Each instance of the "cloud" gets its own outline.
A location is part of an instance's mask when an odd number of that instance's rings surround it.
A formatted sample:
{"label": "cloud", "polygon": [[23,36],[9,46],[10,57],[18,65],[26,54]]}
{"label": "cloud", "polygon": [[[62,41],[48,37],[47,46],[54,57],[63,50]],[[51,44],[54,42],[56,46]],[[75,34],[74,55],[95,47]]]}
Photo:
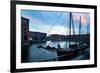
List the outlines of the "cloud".
{"label": "cloud", "polygon": [[[37,32],[43,32],[48,34],[46,35],[53,34],[65,35],[69,35],[69,31],[70,31],[69,27],[61,26],[56,26],[52,27],[52,28],[51,30],[51,25],[43,24],[31,24],[30,27],[30,31],[37,31],[35,32],[39,31]],[[79,33],[79,29],[77,28],[75,28],[75,34],[78,34]],[[71,34],[73,34],[73,29],[70,30],[72,31]]]}
{"label": "cloud", "polygon": [[81,16],[81,23],[84,25],[86,25],[86,16]]}
{"label": "cloud", "polygon": [[81,23],[83,26],[87,25],[87,23],[89,19],[87,19],[88,14],[83,14],[81,13],[77,14],[79,13],[74,13],[73,16],[74,21],[76,21],[80,22],[80,17],[81,19]]}
{"label": "cloud", "polygon": [[35,18],[31,16],[25,15],[23,15],[23,17],[28,18],[31,24],[32,23],[40,23],[43,22],[39,19]]}
{"label": "cloud", "polygon": [[35,24],[43,22],[40,20],[35,18],[31,18],[30,21],[31,23],[35,23]]}

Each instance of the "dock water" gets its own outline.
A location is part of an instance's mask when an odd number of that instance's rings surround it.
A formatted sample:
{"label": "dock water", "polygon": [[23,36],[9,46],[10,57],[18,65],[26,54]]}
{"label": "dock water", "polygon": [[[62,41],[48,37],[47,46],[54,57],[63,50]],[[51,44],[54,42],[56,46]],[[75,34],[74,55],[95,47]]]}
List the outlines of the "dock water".
{"label": "dock water", "polygon": [[[47,61],[45,62],[52,61],[60,61],[75,60],[80,60],[85,59],[83,60],[88,59],[89,59],[89,57],[90,51],[88,50],[85,52],[79,55],[79,53],[77,56],[77,52],[74,56],[71,57],[70,55],[70,58],[66,57],[68,58],[64,57],[61,57],[65,55],[59,56],[61,55],[58,55],[59,50],[58,52],[56,51],[51,52],[53,51],[48,51],[51,49],[47,48],[49,49],[40,48],[36,47],[41,44],[42,46],[46,46],[48,44],[46,43],[41,43],[39,44],[27,45],[23,45],[22,48],[22,60],[21,60],[23,63],[26,62],[24,63],[29,62],[43,62]],[[59,42],[60,45],[62,49],[63,48],[64,51],[69,51],[69,48],[64,48],[67,46],[65,44],[69,42]],[[53,47],[57,47],[57,44],[58,42],[50,42],[52,43],[51,46]],[[71,43],[76,43],[74,42],[73,42]],[[90,49],[89,47],[88,49]],[[62,53],[64,53],[63,51]],[[59,54],[61,54],[60,52]]]}

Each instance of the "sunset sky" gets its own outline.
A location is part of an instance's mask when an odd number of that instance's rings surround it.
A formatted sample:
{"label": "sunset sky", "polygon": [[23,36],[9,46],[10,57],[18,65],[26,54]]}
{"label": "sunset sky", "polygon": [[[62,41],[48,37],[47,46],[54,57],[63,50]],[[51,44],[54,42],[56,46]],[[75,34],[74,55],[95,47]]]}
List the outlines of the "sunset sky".
{"label": "sunset sky", "polygon": [[[57,12],[51,11],[53,12],[49,11],[43,11],[29,10],[21,10],[21,16],[22,16],[29,19],[29,31],[43,32],[48,34],[47,35],[51,34],[55,34],[68,35],[69,29],[70,20],[69,17],[70,12]],[[88,34],[90,31],[90,14],[88,13],[78,13],[72,12],[74,27],[75,25],[74,29],[75,27],[75,33],[77,34],[79,33],[79,29],[80,15],[81,17],[81,27],[82,25],[81,30],[81,34],[86,34],[88,30]],[[70,33],[73,34],[73,33],[74,32]]]}

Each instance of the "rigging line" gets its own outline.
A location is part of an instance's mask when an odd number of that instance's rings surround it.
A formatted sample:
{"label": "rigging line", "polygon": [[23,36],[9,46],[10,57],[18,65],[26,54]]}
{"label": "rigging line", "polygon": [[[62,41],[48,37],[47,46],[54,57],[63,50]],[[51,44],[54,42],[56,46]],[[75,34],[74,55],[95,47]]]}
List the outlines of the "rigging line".
{"label": "rigging line", "polygon": [[[68,27],[66,20],[64,20],[63,24],[64,24],[64,27],[67,27],[62,30],[65,31],[67,36],[68,35],[68,29],[66,30],[66,28]],[[64,23],[65,23],[65,24]],[[64,29],[65,29],[65,30]],[[63,33],[63,32],[62,33]]]}
{"label": "rigging line", "polygon": [[64,27],[62,32],[63,34],[63,31],[67,32],[66,34],[66,36],[68,32],[69,31],[65,30],[64,31],[65,27],[67,28],[67,26],[66,22],[67,24],[66,20],[63,21]]}
{"label": "rigging line", "polygon": [[[60,18],[58,22],[61,22],[60,26],[61,25],[61,27],[58,28],[62,30],[64,28],[61,29],[62,26],[65,26],[65,24],[63,23],[67,22],[61,18],[61,20]],[[62,34],[60,30],[59,32]],[[63,14],[62,17],[64,14],[63,12]],[[62,20],[63,20],[64,21],[62,21]]]}
{"label": "rigging line", "polygon": [[61,30],[61,35],[63,33],[65,26],[66,21],[64,20],[62,24],[64,24],[64,27],[62,32]]}
{"label": "rigging line", "polygon": [[60,18],[62,16],[62,12],[57,18],[55,22],[54,21],[54,25],[53,23],[52,25],[48,31],[49,34],[50,31]]}

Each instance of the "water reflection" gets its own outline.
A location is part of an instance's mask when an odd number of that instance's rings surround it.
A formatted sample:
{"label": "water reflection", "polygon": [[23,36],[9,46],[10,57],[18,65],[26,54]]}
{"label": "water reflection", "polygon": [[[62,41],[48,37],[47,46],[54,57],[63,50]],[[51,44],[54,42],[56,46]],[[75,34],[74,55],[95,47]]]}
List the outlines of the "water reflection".
{"label": "water reflection", "polygon": [[[36,46],[41,45],[47,47],[45,46],[50,45],[52,47],[53,47],[57,48],[58,46],[57,47],[58,43],[59,43],[62,49],[63,47],[64,50],[68,50],[69,43],[64,41],[55,42],[49,41],[46,42],[47,43],[32,44],[34,45],[30,46],[29,51],[28,61],[31,62],[37,62],[41,61],[55,58],[54,60],[56,61],[57,59],[57,55],[56,51],[54,52],[52,52],[42,48],[39,48]],[[70,42],[73,44],[74,43],[78,43],[76,42]]]}

